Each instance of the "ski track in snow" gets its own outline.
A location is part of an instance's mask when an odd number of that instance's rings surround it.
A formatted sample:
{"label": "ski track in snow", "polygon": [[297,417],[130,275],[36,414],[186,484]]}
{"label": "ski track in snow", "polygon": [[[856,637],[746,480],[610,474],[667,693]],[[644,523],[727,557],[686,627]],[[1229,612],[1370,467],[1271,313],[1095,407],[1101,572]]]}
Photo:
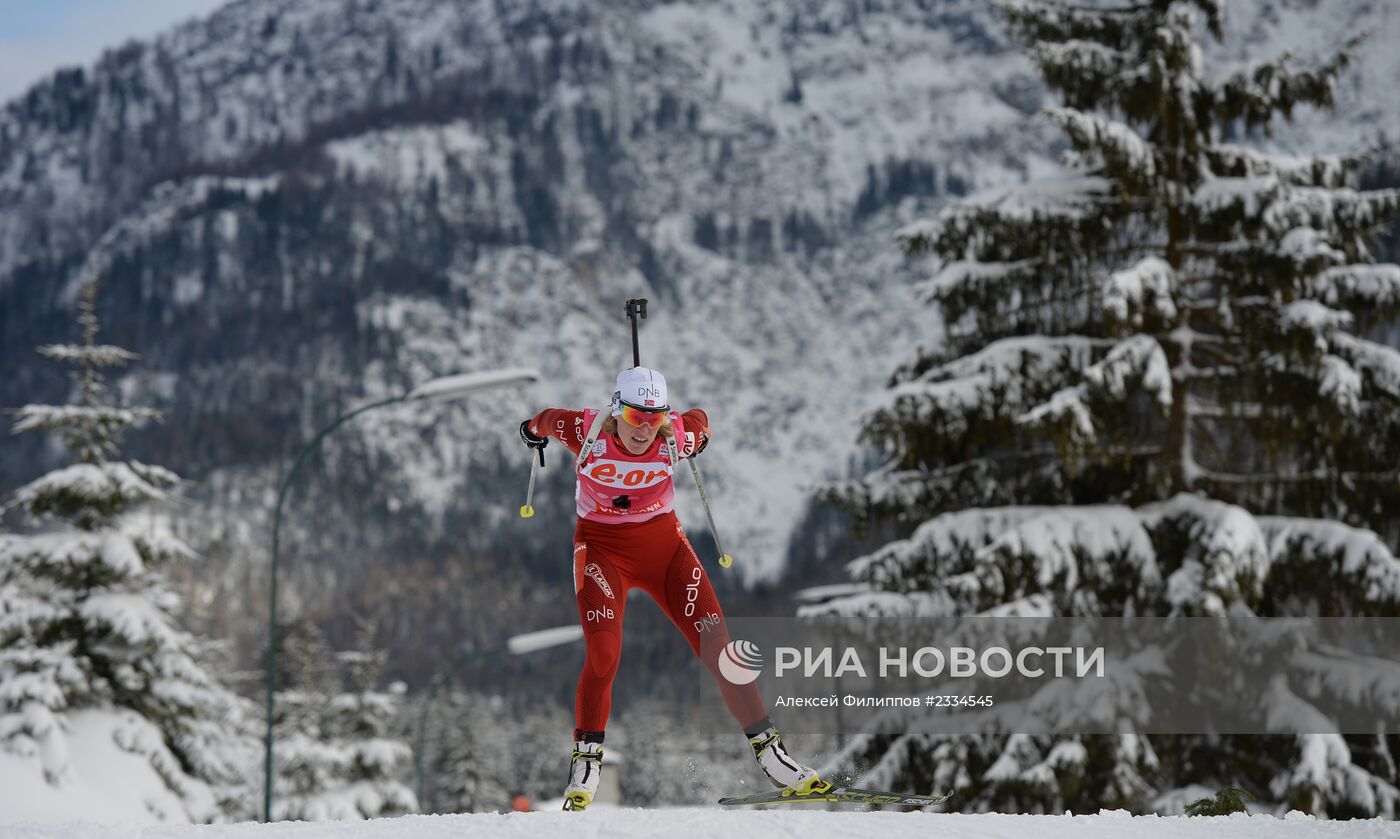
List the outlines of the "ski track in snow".
{"label": "ski track in snow", "polygon": [[667,839],[709,839],[733,836],[840,837],[882,839],[1022,839],[1030,835],[1040,839],[1145,839],[1196,837],[1215,839],[1310,839],[1314,837],[1400,837],[1400,823],[1379,820],[1325,821],[1295,811],[1280,819],[1266,814],[1203,818],[1132,816],[1123,811],[1104,811],[1097,815],[1068,816],[827,811],[726,811],[705,808],[643,809],[598,808],[585,814],[553,812],[427,816],[410,816],[364,822],[247,824],[206,826],[127,826],[84,823],[0,825],[0,835],[7,839],[293,839],[437,839],[517,837],[551,837],[625,839],[666,835]]}

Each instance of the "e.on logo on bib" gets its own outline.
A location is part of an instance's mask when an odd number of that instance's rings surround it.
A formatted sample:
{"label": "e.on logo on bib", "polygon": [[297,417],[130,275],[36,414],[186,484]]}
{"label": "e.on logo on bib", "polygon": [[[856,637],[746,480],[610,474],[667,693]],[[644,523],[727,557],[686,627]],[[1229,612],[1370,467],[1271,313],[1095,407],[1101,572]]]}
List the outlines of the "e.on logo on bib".
{"label": "e.on logo on bib", "polygon": [[619,486],[631,488],[641,488],[653,486],[669,478],[671,474],[670,464],[664,462],[644,463],[610,460],[597,460],[585,469],[586,476],[599,483],[610,486]]}

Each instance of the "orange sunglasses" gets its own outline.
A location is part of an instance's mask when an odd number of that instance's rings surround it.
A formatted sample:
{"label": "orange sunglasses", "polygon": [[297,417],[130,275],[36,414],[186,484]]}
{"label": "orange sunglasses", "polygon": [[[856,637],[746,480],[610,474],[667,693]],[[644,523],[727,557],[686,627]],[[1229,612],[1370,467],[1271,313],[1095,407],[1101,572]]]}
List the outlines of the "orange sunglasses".
{"label": "orange sunglasses", "polygon": [[622,403],[620,416],[631,425],[659,429],[667,420],[667,413],[665,409],[646,410]]}

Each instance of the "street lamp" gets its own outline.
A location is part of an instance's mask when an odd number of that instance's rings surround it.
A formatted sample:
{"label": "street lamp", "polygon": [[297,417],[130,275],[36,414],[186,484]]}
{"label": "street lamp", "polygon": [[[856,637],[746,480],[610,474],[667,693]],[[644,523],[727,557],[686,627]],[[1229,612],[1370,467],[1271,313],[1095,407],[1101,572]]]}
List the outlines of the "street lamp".
{"label": "street lamp", "polygon": [[512,636],[504,646],[477,652],[468,651],[461,654],[451,667],[434,678],[424,700],[419,722],[418,745],[415,757],[416,793],[421,808],[425,804],[424,759],[426,748],[426,736],[429,713],[438,692],[455,674],[468,664],[483,661],[500,654],[522,655],[582,640],[584,630],[578,625],[566,625]]}
{"label": "street lamp", "polygon": [[273,779],[273,735],[278,647],[277,630],[278,568],[280,552],[280,528],[283,505],[292,483],[306,459],[317,449],[328,434],[355,416],[377,408],[398,403],[440,401],[458,398],[480,390],[537,381],[540,376],[536,370],[525,368],[506,369],[441,377],[422,384],[406,393],[369,404],[345,413],[323,428],[302,448],[280,486],[274,516],[269,604],[269,640],[267,653],[264,812],[264,822],[271,822]]}

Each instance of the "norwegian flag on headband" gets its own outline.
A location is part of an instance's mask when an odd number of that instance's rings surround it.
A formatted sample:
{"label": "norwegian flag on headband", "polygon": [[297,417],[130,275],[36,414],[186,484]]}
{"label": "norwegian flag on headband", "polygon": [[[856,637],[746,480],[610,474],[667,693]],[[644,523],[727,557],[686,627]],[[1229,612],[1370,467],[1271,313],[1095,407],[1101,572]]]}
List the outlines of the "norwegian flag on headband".
{"label": "norwegian flag on headband", "polygon": [[646,399],[644,407],[651,407],[655,406],[655,400],[651,399]]}

